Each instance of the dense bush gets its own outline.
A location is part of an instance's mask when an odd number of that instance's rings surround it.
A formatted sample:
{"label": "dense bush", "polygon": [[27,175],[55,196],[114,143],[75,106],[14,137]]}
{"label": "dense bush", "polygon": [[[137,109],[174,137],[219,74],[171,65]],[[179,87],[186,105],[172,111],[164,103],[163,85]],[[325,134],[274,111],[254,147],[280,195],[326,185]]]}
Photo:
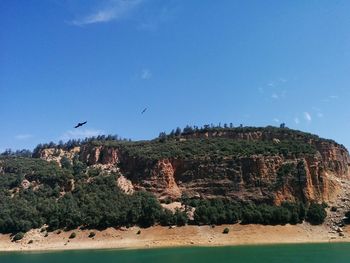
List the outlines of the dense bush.
{"label": "dense bush", "polygon": [[229,229],[227,228],[226,227],[223,231],[223,234],[228,234],[229,233]]}
{"label": "dense bush", "polygon": [[306,219],[308,222],[314,225],[318,225],[323,223],[327,215],[327,214],[323,205],[322,204],[312,203],[311,203],[308,209]]}
{"label": "dense bush", "polygon": [[69,239],[74,239],[76,237],[76,233],[74,232],[72,232],[69,237]]}
{"label": "dense bush", "polygon": [[210,200],[200,200],[194,204],[192,201],[191,205],[196,207],[194,215],[194,224],[206,225],[213,224],[218,224],[216,225],[225,224],[230,224],[237,223],[241,215],[241,208],[240,204],[226,200],[218,199],[214,199]]}
{"label": "dense bush", "polygon": [[13,238],[13,241],[17,241],[23,239],[24,235],[24,233],[23,232],[19,232],[15,234]]}
{"label": "dense bush", "polygon": [[159,220],[161,225],[164,226],[168,226],[175,225],[176,223],[176,221],[174,215],[170,210],[166,209],[164,209],[161,214]]}
{"label": "dense bush", "polygon": [[239,203],[226,200],[215,199],[213,200],[200,200],[196,202],[190,201],[193,206],[196,206],[193,224],[229,224],[236,223],[240,220],[242,224],[254,224],[275,225],[279,224],[283,225],[288,223],[293,224],[301,223],[305,218],[305,206],[301,203],[293,203],[285,202],[280,206],[274,206],[265,204],[257,205],[250,203]]}
{"label": "dense bush", "polygon": [[[271,141],[258,141],[234,140],[227,138],[212,138],[208,139],[188,139],[180,142],[174,139],[170,139],[163,142],[158,140],[134,142],[112,142],[103,143],[103,145],[113,146],[117,146],[124,150],[131,156],[147,159],[157,160],[161,158],[168,158],[173,157],[185,159],[197,159],[206,158],[217,159],[225,157],[226,158],[232,158],[249,156],[258,154],[265,155],[273,155],[296,156],[308,154],[314,154],[316,151],[315,147],[307,143],[286,139],[277,144],[276,144]],[[99,145],[102,143],[100,142],[93,141],[92,144]]]}
{"label": "dense bush", "polygon": [[174,214],[174,223],[178,226],[183,226],[187,224],[188,218],[186,212],[182,211],[178,209],[177,208]]}

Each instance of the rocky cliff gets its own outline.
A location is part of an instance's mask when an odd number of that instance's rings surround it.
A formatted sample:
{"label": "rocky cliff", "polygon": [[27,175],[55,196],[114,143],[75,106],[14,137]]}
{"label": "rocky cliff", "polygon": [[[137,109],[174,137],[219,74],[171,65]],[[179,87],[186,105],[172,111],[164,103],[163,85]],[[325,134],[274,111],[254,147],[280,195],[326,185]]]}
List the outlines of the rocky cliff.
{"label": "rocky cliff", "polygon": [[251,200],[258,203],[264,202],[278,204],[285,200],[296,201],[320,201],[333,202],[342,190],[340,181],[350,179],[349,167],[350,163],[350,157],[345,147],[330,140],[322,139],[316,136],[288,129],[254,128],[243,129],[206,130],[184,133],[177,136],[141,142],[91,142],[69,150],[42,149],[36,154],[39,158],[60,162],[63,156],[71,160],[75,157],[90,167],[96,167],[117,172],[122,176],[122,184],[127,186],[128,191],[144,189],[153,193],[160,199],[169,198],[175,200],[182,196],[207,198],[220,197],[231,198],[241,200]]}

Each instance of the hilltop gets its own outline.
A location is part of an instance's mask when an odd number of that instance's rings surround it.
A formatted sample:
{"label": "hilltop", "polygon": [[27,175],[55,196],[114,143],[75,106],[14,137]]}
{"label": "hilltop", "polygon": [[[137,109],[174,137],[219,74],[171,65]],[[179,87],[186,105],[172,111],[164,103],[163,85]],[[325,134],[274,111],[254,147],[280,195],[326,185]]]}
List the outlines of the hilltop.
{"label": "hilltop", "polygon": [[[70,141],[66,143],[41,145],[35,149],[32,157],[2,156],[0,162],[0,232],[10,233],[25,232],[33,228],[47,226],[48,230],[84,228],[100,228],[137,225],[145,227],[157,224],[163,225],[248,223],[271,224],[302,223],[305,219],[314,224],[322,223],[326,215],[325,207],[328,205],[329,220],[325,222],[335,230],[342,222],[342,218],[348,209],[347,197],[350,157],[345,147],[331,140],[324,139],[315,135],[285,128],[265,127],[215,127],[205,126],[201,128],[188,126],[183,130],[177,129],[169,134],[161,133],[158,138],[148,141],[134,141],[122,140],[112,136],[102,136],[81,141]],[[334,211],[330,213],[330,206]]]}

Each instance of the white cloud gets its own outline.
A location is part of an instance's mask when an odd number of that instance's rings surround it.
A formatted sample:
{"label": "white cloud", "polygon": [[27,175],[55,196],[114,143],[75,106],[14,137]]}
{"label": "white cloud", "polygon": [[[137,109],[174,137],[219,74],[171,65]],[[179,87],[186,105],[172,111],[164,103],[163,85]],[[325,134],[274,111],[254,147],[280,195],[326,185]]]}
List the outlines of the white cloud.
{"label": "white cloud", "polygon": [[78,26],[82,26],[91,24],[107,22],[120,19],[126,15],[145,0],[111,0],[108,5],[108,6],[91,14],[81,17],[70,22],[70,24]]}
{"label": "white cloud", "polygon": [[281,78],[274,80],[272,80],[266,85],[272,88],[276,88],[276,87],[280,86],[288,81],[286,78],[281,77]]}
{"label": "white cloud", "polygon": [[295,117],[294,120],[295,123],[298,124],[300,123],[300,121],[298,117]]}
{"label": "white cloud", "polygon": [[279,99],[285,99],[286,97],[286,92],[285,90],[281,90],[283,91],[275,92],[271,95],[271,98],[276,100]]}
{"label": "white cloud", "polygon": [[33,137],[33,135],[29,134],[19,134],[14,137],[18,140],[25,140]]}
{"label": "white cloud", "polygon": [[339,99],[339,96],[337,95],[331,95],[329,96],[328,97],[328,98],[323,99],[322,102],[330,102],[331,100],[335,100]]}
{"label": "white cloud", "polygon": [[104,10],[100,11],[96,12],[98,13],[92,14],[79,20],[76,20],[72,21],[72,24],[80,26],[82,25],[98,23],[103,22],[107,22],[113,20],[115,17],[115,13],[111,10]]}
{"label": "white cloud", "polygon": [[283,78],[278,78],[280,79],[272,80],[267,84],[266,90],[267,89],[268,89],[272,92],[271,97],[271,98],[276,100],[278,99],[282,99],[286,98],[286,94],[287,94],[285,87],[284,89],[285,84],[287,81],[287,79]]}
{"label": "white cloud", "polygon": [[64,133],[59,139],[64,141],[72,139],[81,139],[83,138],[96,136],[104,134],[105,133],[101,130],[87,129],[77,129],[75,130],[70,130]]}
{"label": "white cloud", "polygon": [[146,69],[143,69],[141,72],[141,79],[142,79],[146,80],[151,78],[152,76],[152,72],[151,74],[150,70]]}
{"label": "white cloud", "polygon": [[323,118],[324,116],[324,114],[323,114],[321,109],[316,107],[312,107],[312,109],[315,113],[318,118]]}
{"label": "white cloud", "polygon": [[304,112],[304,118],[309,122],[313,121],[312,120],[311,114],[307,112]]}
{"label": "white cloud", "polygon": [[279,95],[275,93],[274,93],[270,96],[274,99],[279,99]]}
{"label": "white cloud", "polygon": [[277,123],[281,122],[280,121],[278,118],[274,118],[273,121]]}
{"label": "white cloud", "polygon": [[277,84],[273,81],[269,82],[267,85],[270,87],[275,87],[276,85]]}
{"label": "white cloud", "polygon": [[283,83],[287,82],[287,79],[283,78],[280,78],[279,81]]}

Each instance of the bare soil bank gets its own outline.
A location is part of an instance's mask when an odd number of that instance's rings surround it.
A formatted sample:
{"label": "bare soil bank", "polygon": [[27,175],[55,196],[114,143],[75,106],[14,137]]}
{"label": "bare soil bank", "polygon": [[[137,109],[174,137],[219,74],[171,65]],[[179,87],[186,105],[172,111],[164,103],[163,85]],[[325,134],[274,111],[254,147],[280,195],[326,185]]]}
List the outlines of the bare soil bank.
{"label": "bare soil bank", "polygon": [[[141,229],[137,227],[116,229],[111,228],[101,231],[93,230],[78,230],[63,232],[54,231],[47,234],[37,229],[29,231],[22,240],[15,242],[11,242],[10,235],[6,235],[0,234],[0,251],[41,251],[79,249],[103,249],[120,248],[127,249],[183,246],[222,246],[235,245],[258,244],[307,243],[330,242],[350,242],[350,227],[345,227],[341,236],[336,232],[330,232],[326,226],[312,226],[306,223],[298,225],[273,226],[251,225],[227,225],[217,226],[213,228],[209,226],[190,226],[169,228],[167,227],[156,226],[145,229]],[[230,230],[228,234],[223,234],[223,231],[226,226]],[[72,239],[69,238],[72,232],[76,232],[76,237]],[[94,232],[97,234],[92,238],[88,237],[90,232]]]}

